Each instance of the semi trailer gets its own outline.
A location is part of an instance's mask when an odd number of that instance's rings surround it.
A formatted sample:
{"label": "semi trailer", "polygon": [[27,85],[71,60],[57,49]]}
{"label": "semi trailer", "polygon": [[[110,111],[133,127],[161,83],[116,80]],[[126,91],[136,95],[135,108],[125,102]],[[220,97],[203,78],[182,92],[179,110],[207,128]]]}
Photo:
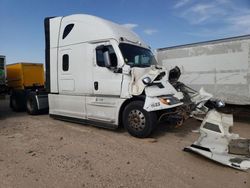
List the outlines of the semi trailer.
{"label": "semi trailer", "polygon": [[227,104],[250,105],[250,35],[244,35],[246,36],[241,36],[216,40],[209,41],[162,48],[157,49],[156,57],[160,65],[161,65],[167,69],[171,69],[176,66],[180,67],[182,74],[181,81],[183,81],[190,87],[197,89],[203,87],[215,97],[224,100]]}

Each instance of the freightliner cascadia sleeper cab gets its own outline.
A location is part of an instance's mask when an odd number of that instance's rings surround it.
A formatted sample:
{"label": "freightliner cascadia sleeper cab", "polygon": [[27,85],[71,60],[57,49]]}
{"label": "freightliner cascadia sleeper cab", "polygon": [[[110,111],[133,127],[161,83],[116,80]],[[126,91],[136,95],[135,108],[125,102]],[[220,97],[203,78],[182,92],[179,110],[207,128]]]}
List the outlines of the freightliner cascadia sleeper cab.
{"label": "freightliner cascadia sleeper cab", "polygon": [[168,81],[168,72],[157,66],[157,63],[149,47],[133,32],[122,26],[95,16],[80,14],[63,17],[45,18],[46,58],[46,87],[48,92],[49,108],[49,114],[54,118],[71,121],[85,123],[89,123],[98,126],[109,128],[116,128],[120,125],[123,125],[131,135],[138,137],[146,137],[150,135],[157,123],[158,119],[164,119],[163,116],[173,116],[178,122],[183,119],[176,109],[183,104],[180,100],[183,98],[183,94],[175,89]]}

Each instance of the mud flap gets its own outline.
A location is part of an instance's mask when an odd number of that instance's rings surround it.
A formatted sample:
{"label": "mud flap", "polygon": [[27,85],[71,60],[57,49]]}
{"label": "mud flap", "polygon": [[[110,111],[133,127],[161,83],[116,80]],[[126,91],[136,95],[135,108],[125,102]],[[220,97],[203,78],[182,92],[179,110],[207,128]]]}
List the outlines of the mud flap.
{"label": "mud flap", "polygon": [[190,146],[185,148],[184,151],[190,151],[194,152],[219,163],[241,170],[246,170],[250,169],[250,143],[248,139],[241,138],[238,134],[230,133],[230,129],[233,125],[233,116],[231,115],[220,113],[214,110],[210,110],[202,122],[200,129],[200,136],[197,141]]}

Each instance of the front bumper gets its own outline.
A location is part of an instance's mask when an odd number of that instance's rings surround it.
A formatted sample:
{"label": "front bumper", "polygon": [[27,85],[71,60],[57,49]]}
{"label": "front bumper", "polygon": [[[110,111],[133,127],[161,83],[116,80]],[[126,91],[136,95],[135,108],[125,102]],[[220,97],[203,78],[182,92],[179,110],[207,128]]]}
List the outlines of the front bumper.
{"label": "front bumper", "polygon": [[[162,97],[152,97],[146,96],[144,107],[145,110],[149,112],[154,111],[156,111],[168,109],[175,108],[175,107],[183,105],[183,103],[178,99],[172,96],[170,97],[166,96]],[[169,101],[170,102],[165,102],[166,100],[167,98]]]}

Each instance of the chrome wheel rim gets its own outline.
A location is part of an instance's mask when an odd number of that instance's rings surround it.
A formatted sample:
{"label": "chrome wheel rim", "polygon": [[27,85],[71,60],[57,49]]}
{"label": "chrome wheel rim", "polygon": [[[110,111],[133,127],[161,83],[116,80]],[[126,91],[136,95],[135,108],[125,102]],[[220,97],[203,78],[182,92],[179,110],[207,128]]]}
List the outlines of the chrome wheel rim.
{"label": "chrome wheel rim", "polygon": [[142,130],[144,129],[146,124],[146,120],[144,114],[139,110],[133,110],[129,113],[128,118],[128,122],[130,127],[136,130]]}

